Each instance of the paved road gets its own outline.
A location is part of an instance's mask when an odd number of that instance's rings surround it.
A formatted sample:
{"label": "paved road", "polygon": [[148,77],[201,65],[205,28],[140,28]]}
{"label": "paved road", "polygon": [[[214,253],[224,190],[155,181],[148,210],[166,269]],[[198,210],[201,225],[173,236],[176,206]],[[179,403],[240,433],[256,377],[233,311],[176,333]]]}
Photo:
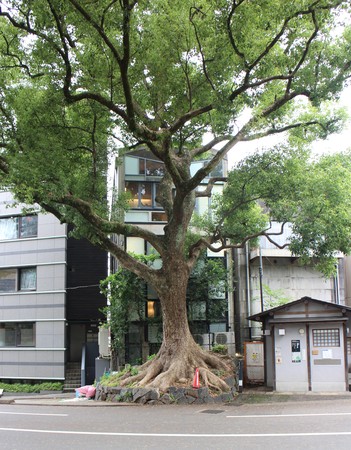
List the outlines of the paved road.
{"label": "paved road", "polygon": [[346,450],[351,448],[351,399],[339,399],[328,400],[232,406],[225,405],[183,406],[135,406],[71,407],[64,405],[60,407],[47,405],[0,404],[0,450],[14,450],[115,449],[141,450],[148,449],[172,450],[187,449],[197,450],[260,449],[331,449]]}

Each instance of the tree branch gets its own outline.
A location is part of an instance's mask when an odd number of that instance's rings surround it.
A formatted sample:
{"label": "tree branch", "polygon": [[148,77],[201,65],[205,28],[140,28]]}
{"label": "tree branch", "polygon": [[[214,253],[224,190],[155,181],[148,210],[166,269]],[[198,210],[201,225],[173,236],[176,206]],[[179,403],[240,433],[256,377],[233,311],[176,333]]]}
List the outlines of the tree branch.
{"label": "tree branch", "polygon": [[247,61],[245,59],[245,55],[239,49],[236,43],[232,32],[231,25],[232,20],[237,8],[246,0],[239,0],[238,2],[234,1],[232,2],[232,6],[229,14],[227,20],[227,30],[230,42],[233,48],[235,53],[243,62],[245,67],[248,67]]}
{"label": "tree branch", "polygon": [[206,106],[199,108],[198,109],[189,111],[182,116],[180,117],[174,122],[170,126],[168,130],[171,135],[178,131],[184,124],[192,119],[212,110],[213,109],[213,105],[206,105]]}
{"label": "tree branch", "polygon": [[118,245],[106,236],[103,232],[97,231],[97,235],[99,239],[100,243],[98,245],[104,250],[109,252],[115,256],[122,265],[124,267],[154,286],[157,285],[159,275],[158,275],[160,271],[153,268],[143,263],[130,255]]}
{"label": "tree branch", "polygon": [[195,32],[195,36],[199,49],[200,54],[201,56],[202,66],[205,77],[207,80],[212,90],[214,91],[216,90],[214,85],[208,73],[201,43],[197,28],[195,23],[193,19],[197,14],[204,15],[205,15],[203,11],[196,7],[194,6],[190,8],[189,14],[189,18],[190,22],[193,26]]}
{"label": "tree branch", "polygon": [[[243,142],[255,140],[272,135],[277,134],[283,133],[292,129],[307,127],[311,126],[316,125],[320,126],[325,132],[327,128],[324,125],[324,124],[316,120],[312,121],[306,122],[301,122],[285,126],[286,127],[276,128],[272,128],[267,130],[260,133],[257,133],[250,135],[245,136],[242,140]],[[328,122],[328,124],[336,123],[336,120]]]}
{"label": "tree branch", "polygon": [[205,153],[213,149],[214,146],[223,142],[224,141],[228,141],[232,139],[233,139],[233,135],[224,135],[222,136],[218,136],[213,139],[206,144],[199,148],[196,148],[193,150],[191,152],[193,158],[200,156]]}
{"label": "tree branch", "polygon": [[195,194],[197,198],[200,197],[211,197],[212,191],[215,184],[219,182],[223,182],[223,183],[227,181],[227,178],[225,177],[212,177],[208,182],[205,189],[201,191],[196,191],[196,193]]}
{"label": "tree branch", "polygon": [[[137,226],[114,221],[110,221],[102,218],[96,214],[93,210],[91,203],[79,198],[77,198],[70,194],[68,194],[60,198],[54,198],[50,199],[50,203],[56,203],[69,206],[73,208],[80,213],[82,217],[96,229],[108,233],[113,233],[133,237],[140,237],[151,243],[162,256],[163,251],[162,238],[144,229]],[[40,204],[40,200],[35,200]]]}
{"label": "tree branch", "polygon": [[[203,238],[199,239],[196,243],[191,246],[189,250],[189,265],[193,264],[193,260],[196,260],[201,249],[205,247],[211,251],[217,253],[226,249],[235,248],[243,248],[247,242],[253,239],[260,237],[265,237],[274,245],[279,249],[283,249],[289,246],[288,242],[287,244],[280,245],[271,238],[271,236],[277,236],[283,234],[286,223],[285,221],[281,226],[280,232],[268,232],[271,226],[270,227],[256,233],[253,233],[245,237],[241,242],[234,244],[230,244],[230,237],[226,238],[223,237],[213,236],[210,238]],[[218,242],[222,242],[220,246],[213,246],[213,244]]]}
{"label": "tree branch", "polygon": [[94,21],[91,15],[81,5],[77,0],[69,0],[72,5],[97,32],[110,50],[115,59],[119,65],[126,105],[127,114],[122,114],[118,113],[125,121],[128,125],[131,131],[136,131],[137,127],[135,120],[135,114],[133,101],[128,76],[128,68],[130,56],[130,15],[135,3],[129,5],[129,0],[123,0],[123,6],[121,2],[120,3],[123,9],[123,48],[124,52],[122,57],[117,49],[108,37],[101,25]]}

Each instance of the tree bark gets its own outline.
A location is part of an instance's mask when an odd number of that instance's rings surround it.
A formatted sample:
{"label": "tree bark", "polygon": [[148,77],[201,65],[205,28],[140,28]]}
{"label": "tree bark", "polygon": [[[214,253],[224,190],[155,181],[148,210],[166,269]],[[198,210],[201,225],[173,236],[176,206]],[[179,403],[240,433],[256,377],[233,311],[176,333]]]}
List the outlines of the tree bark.
{"label": "tree bark", "polygon": [[158,294],[161,304],[163,319],[163,340],[159,351],[155,358],[140,367],[138,375],[132,376],[127,375],[122,382],[123,386],[134,382],[141,386],[150,386],[165,391],[173,385],[191,386],[195,370],[199,369],[201,384],[219,391],[225,391],[229,389],[226,383],[214,372],[219,371],[223,374],[230,375],[234,372],[232,365],[222,358],[203,350],[194,340],[190,332],[187,315],[186,294],[189,272],[187,264],[180,257],[176,258],[173,253],[165,260],[162,272],[162,280],[154,287]]}

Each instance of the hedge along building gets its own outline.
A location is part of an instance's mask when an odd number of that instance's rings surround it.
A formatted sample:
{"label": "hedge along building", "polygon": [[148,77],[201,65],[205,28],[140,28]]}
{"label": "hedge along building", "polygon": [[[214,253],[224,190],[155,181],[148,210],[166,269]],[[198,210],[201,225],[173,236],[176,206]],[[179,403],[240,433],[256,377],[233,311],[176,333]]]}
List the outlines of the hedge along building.
{"label": "hedge along building", "polygon": [[351,345],[350,321],[351,315],[351,308],[308,297],[304,297],[293,302],[250,316],[249,320],[262,322],[264,338],[265,370],[265,381],[267,386],[279,391],[344,391],[349,389],[349,365],[347,348]]}
{"label": "hedge along building", "polygon": [[107,255],[84,240],[78,240],[69,237],[67,226],[61,224],[53,215],[40,213],[39,208],[31,208],[31,212],[26,214],[22,211],[23,205],[16,205],[10,192],[1,191],[0,196],[0,379],[23,380],[64,380],[67,376],[67,363],[75,363],[80,367],[83,345],[87,343],[97,343],[98,335],[98,323],[102,316],[100,309],[107,302],[99,293],[99,281],[107,275]]}

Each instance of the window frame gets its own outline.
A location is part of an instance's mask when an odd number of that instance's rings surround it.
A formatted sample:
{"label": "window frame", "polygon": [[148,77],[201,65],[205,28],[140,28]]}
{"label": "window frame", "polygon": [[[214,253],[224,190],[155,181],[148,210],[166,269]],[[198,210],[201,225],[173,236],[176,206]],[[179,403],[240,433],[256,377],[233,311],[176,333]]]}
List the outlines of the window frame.
{"label": "window frame", "polygon": [[[29,267],[9,268],[1,268],[0,273],[6,271],[15,275],[13,278],[7,278],[12,282],[13,290],[1,290],[0,286],[0,295],[4,295],[16,293],[21,292],[29,292],[37,290],[37,266],[27,266]],[[29,270],[35,270],[35,286],[26,288],[27,287],[21,287],[22,279],[24,273]]]}
{"label": "window frame", "polygon": [[[36,322],[0,322],[0,348],[18,348],[29,347],[31,348],[36,346]],[[22,343],[23,339],[23,334],[22,330],[28,329],[28,326],[31,326],[31,342],[28,344]],[[6,344],[6,325],[8,330],[10,330],[12,325],[13,331],[13,342],[8,343]],[[5,339],[2,341],[2,335]],[[4,332],[1,331],[4,330]]]}
{"label": "window frame", "polygon": [[[14,222],[15,230],[15,235],[12,237],[2,237],[0,234],[0,241],[12,240],[21,239],[28,239],[33,238],[38,236],[38,214],[31,214],[23,216],[14,216],[0,217],[0,225],[1,221],[5,221],[9,220]],[[35,220],[35,232],[30,234],[26,234],[29,228],[25,226],[26,221],[31,218]],[[1,231],[1,225],[0,228]]]}
{"label": "window frame", "polygon": [[[155,182],[144,181],[136,180],[125,180],[125,190],[127,193],[131,193],[131,206],[130,206],[132,210],[155,210],[159,212],[163,211],[163,207],[156,202],[157,190],[159,183]],[[146,192],[150,192],[151,201],[151,205],[143,205],[142,203],[145,192],[143,192],[147,187]],[[134,185],[136,189],[131,189],[128,187]],[[137,202],[137,205],[132,203]],[[133,192],[135,192],[134,197]]]}
{"label": "window frame", "polygon": [[[19,215],[19,220],[18,231],[19,239],[27,239],[35,237],[39,236],[38,235],[38,215],[34,214],[30,214],[32,215],[20,216]],[[23,224],[26,220],[30,219],[34,219],[35,217],[35,232],[34,234],[24,235],[25,233],[26,232],[21,229],[23,228]],[[30,227],[27,228],[30,229]]]}
{"label": "window frame", "polygon": [[312,329],[312,339],[313,347],[323,348],[334,347],[341,347],[340,332],[340,328],[322,328],[320,329]]}
{"label": "window frame", "polygon": [[[19,292],[28,291],[36,291],[37,289],[37,269],[34,265],[33,267],[23,267],[18,269],[17,274],[18,282],[17,289]],[[22,287],[22,282],[24,273],[31,270],[35,273],[35,278],[34,287]]]}

